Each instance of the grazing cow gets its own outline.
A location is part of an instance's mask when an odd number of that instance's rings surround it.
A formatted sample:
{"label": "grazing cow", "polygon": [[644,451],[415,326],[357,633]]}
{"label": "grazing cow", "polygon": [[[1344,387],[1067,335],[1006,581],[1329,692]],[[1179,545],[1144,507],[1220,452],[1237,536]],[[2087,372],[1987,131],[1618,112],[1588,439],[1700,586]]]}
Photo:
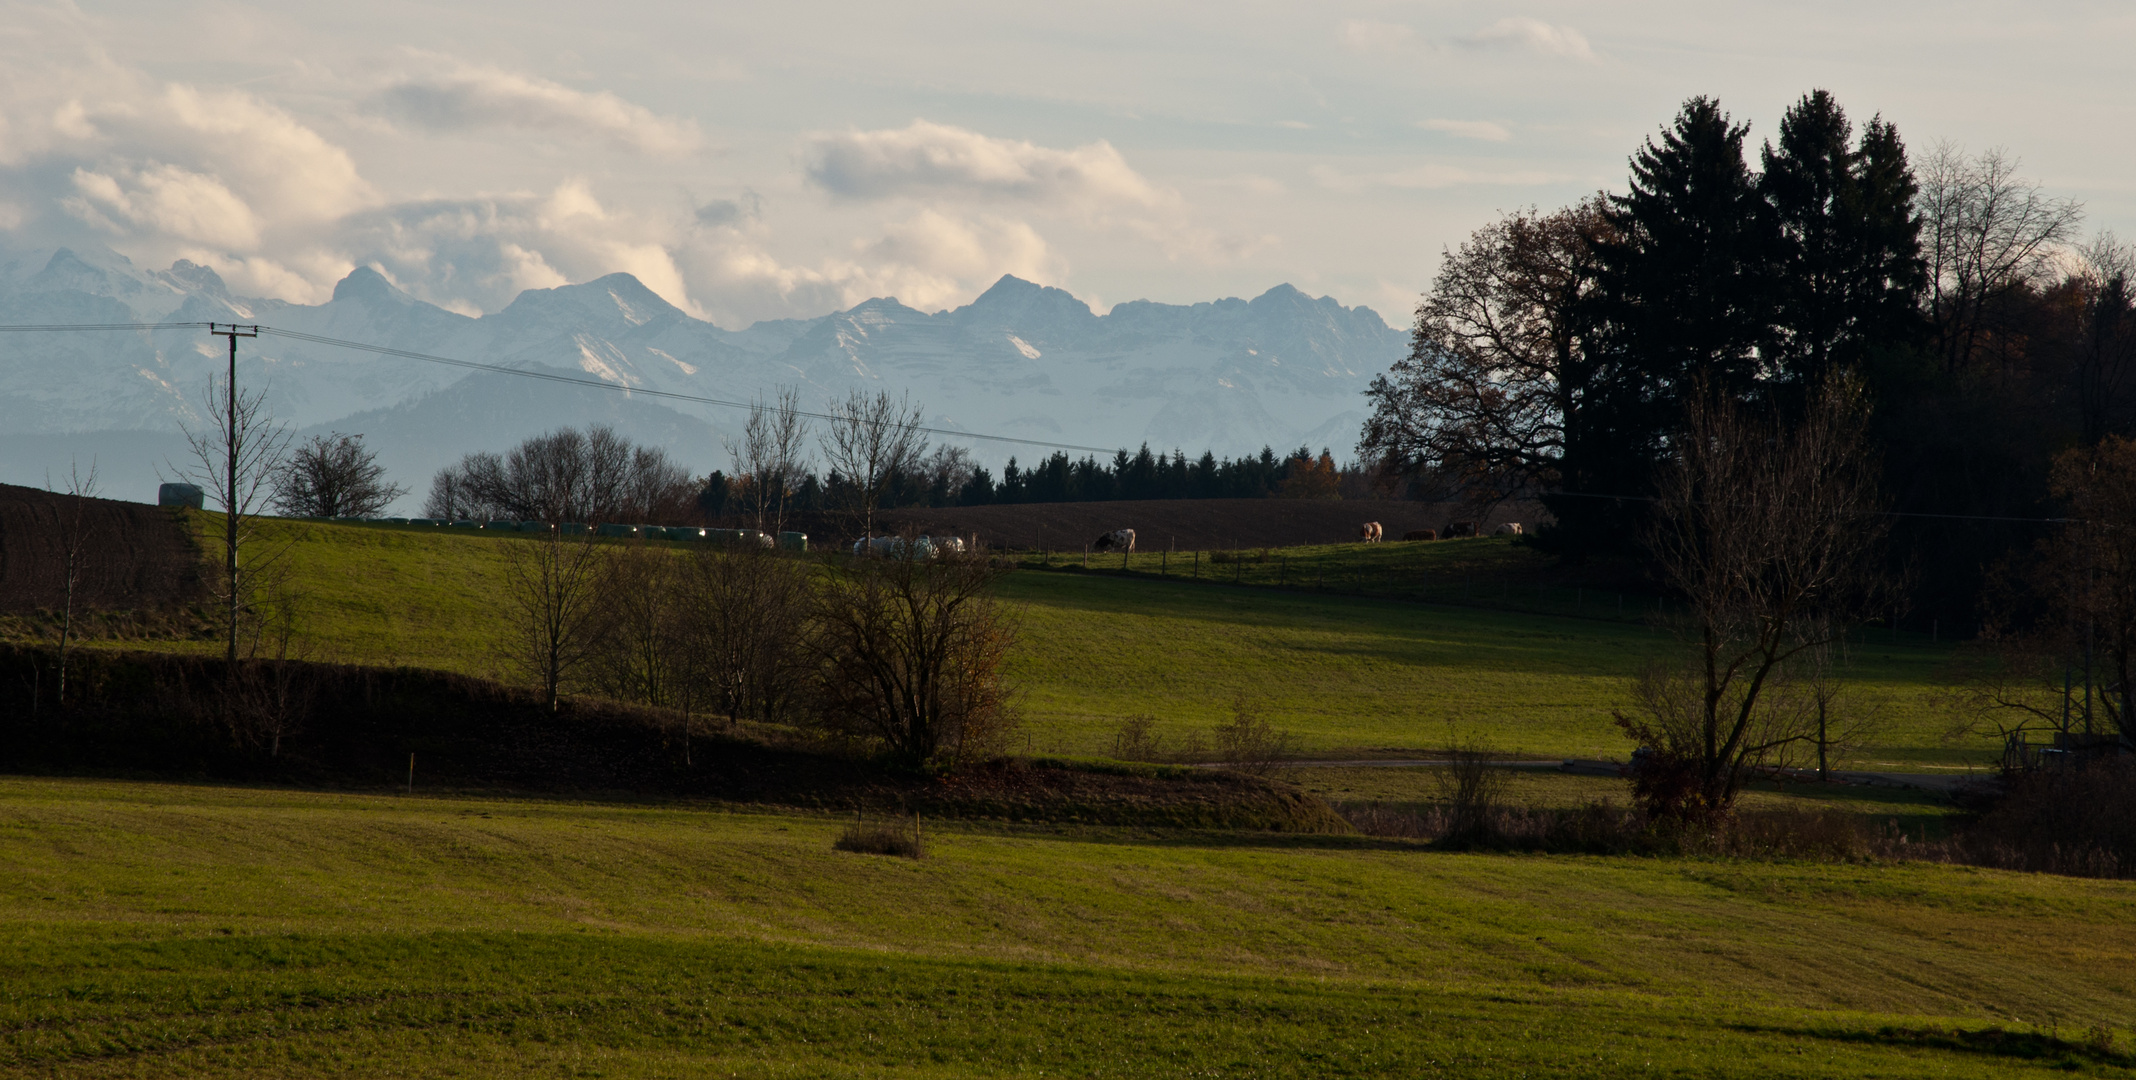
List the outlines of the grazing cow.
{"label": "grazing cow", "polygon": [[1519,523],[1503,523],[1494,530],[1494,535],[1504,536],[1509,535],[1519,536],[1523,534],[1523,526]]}
{"label": "grazing cow", "polygon": [[870,536],[852,543],[852,554],[877,559],[930,559],[946,546],[960,540],[930,540],[924,536],[915,540],[907,540],[902,536]]}
{"label": "grazing cow", "polygon": [[1360,540],[1364,543],[1380,542],[1383,537],[1383,528],[1380,522],[1367,522],[1360,525]]}
{"label": "grazing cow", "polygon": [[1402,538],[1405,541],[1434,541],[1438,539],[1437,530],[1427,529],[1413,530],[1405,533]]}
{"label": "grazing cow", "polygon": [[1477,524],[1472,521],[1457,521],[1450,524],[1444,532],[1444,536],[1449,539],[1454,538],[1473,537],[1477,535]]}
{"label": "grazing cow", "polygon": [[1093,542],[1091,550],[1098,551],[1116,550],[1131,554],[1134,550],[1136,537],[1135,529],[1118,529],[1102,535]]}

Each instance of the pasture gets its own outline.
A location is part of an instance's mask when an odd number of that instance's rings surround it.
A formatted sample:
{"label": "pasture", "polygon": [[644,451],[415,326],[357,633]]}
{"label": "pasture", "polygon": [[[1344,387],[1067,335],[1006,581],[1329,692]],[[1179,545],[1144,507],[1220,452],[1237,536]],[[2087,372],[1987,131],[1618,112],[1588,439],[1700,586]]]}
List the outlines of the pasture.
{"label": "pasture", "polygon": [[[1218,563],[1204,553],[1204,579],[1180,578],[1180,557],[1140,552],[1129,561],[1134,573],[1031,570],[1009,574],[1002,595],[1022,610],[1023,636],[1011,669],[1024,694],[1027,748],[1044,753],[1103,754],[1122,719],[1147,714],[1172,746],[1207,731],[1243,696],[1312,755],[1335,757],[1429,751],[1456,739],[1479,739],[1508,754],[1620,758],[1627,748],[1610,720],[1631,674],[1670,645],[1666,630],[1567,586],[1562,611],[1548,607],[1556,593],[1532,583],[1543,557],[1502,539],[1281,549],[1280,562]],[[494,678],[509,677],[496,657],[505,622],[500,545],[528,540],[443,530],[270,521],[262,529],[284,549],[311,657],[357,663],[420,666]],[[1937,696],[1950,650],[1919,635],[1872,628],[1851,648],[1848,677],[1882,722],[1879,739],[1858,765],[1883,768],[1964,767],[1993,754],[1986,739],[1952,740]],[[1400,598],[1404,578],[1467,583],[1467,593],[1421,602]],[[1210,579],[1233,569],[1270,587],[1233,587]],[[152,643],[153,647],[213,650],[211,641]],[[1499,582],[1506,606],[1500,606],[1478,582]],[[1313,566],[1326,588],[1300,586]],[[1338,578],[1361,591],[1336,592]]]}
{"label": "pasture", "polygon": [[1,1072],[35,1076],[700,1075],[1826,1076],[2132,1075],[2128,1026],[2136,1005],[2136,885],[1953,868],[1437,854],[1387,840],[932,826],[929,858],[909,861],[831,851],[837,819],[686,807],[327,794],[90,781],[0,779]]}

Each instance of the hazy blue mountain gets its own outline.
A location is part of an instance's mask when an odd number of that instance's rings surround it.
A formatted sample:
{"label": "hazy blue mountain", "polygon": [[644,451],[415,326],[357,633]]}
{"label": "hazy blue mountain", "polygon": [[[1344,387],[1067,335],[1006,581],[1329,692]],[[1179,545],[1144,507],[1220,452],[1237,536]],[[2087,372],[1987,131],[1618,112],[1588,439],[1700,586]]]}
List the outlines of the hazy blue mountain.
{"label": "hazy blue mountain", "polygon": [[[255,321],[275,328],[515,368],[568,373],[611,385],[744,401],[793,385],[812,408],[859,386],[909,394],[938,428],[1105,447],[1208,448],[1225,455],[1308,443],[1347,451],[1363,417],[1360,391],[1406,349],[1406,336],[1370,311],[1280,285],[1255,298],[1180,305],[1132,301],[1101,315],[1067,292],[1006,276],[964,308],[928,313],[882,297],[818,319],[769,321],[736,332],[690,317],[627,274],[523,293],[504,309],[474,319],[413,298],[367,267],[353,271],[322,305],[234,297],[213,270],[182,261],[165,270],[143,270],[109,249],[0,252],[0,324]],[[420,490],[432,471],[470,449],[496,448],[563,423],[609,422],[640,440],[665,446],[699,471],[726,465],[719,438],[737,425],[738,410],[527,380],[269,336],[240,343],[239,381],[266,390],[275,416],[301,431],[360,431],[381,451],[396,480]],[[0,373],[0,481],[38,483],[84,449],[106,444],[124,462],[99,459],[116,497],[144,497],[132,486],[153,483],[141,447],[168,447],[179,428],[197,422],[207,383],[228,364],[223,340],[187,330],[5,335]],[[973,438],[971,448],[985,462],[1046,452]]]}

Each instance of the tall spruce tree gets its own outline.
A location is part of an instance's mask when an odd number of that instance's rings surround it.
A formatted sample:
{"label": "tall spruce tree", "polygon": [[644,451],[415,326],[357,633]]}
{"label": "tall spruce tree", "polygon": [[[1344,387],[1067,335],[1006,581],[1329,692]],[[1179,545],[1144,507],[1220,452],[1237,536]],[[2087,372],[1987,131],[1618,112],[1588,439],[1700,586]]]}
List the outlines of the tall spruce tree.
{"label": "tall spruce tree", "polygon": [[1851,125],[1831,93],[1818,89],[1800,99],[1781,119],[1778,145],[1765,144],[1759,188],[1771,211],[1776,234],[1772,335],[1765,347],[1768,376],[1797,387],[1820,385],[1832,368],[1857,368],[1872,350],[1899,344],[1912,336],[1918,324],[1918,300],[1925,274],[1919,248],[1919,223],[1911,208],[1916,186],[1897,131],[1877,117],[1865,128],[1859,146],[1850,145]]}
{"label": "tall spruce tree", "polygon": [[1554,540],[1568,552],[1618,547],[1633,534],[1637,503],[1596,497],[1645,493],[1653,463],[1684,415],[1684,396],[1696,384],[1739,398],[1753,395],[1762,376],[1760,347],[1771,334],[1776,236],[1774,221],[1743,156],[1747,125],[1734,124],[1714,99],[1700,96],[1686,102],[1672,123],[1634,155],[1629,193],[1610,196],[1606,213],[1612,235],[1596,244],[1596,364],[1586,407],[1567,431],[1563,493],[1544,500],[1561,525]]}

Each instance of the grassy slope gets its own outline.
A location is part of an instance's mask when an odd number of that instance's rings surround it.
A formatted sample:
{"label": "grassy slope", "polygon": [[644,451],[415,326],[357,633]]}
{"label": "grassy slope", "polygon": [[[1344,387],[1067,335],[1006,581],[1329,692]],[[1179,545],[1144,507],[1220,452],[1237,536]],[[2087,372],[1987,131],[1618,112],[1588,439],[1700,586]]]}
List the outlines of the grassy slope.
{"label": "grassy slope", "polygon": [[[1627,676],[1669,639],[1644,623],[1280,589],[1231,588],[1139,576],[1032,572],[1011,575],[1004,594],[1026,608],[1025,638],[1015,662],[1037,750],[1102,753],[1121,718],[1149,713],[1174,740],[1227,716],[1234,697],[1245,693],[1313,752],[1442,747],[1450,734],[1481,736],[1506,751],[1569,756],[1622,756],[1625,743],[1609,722]],[[266,528],[290,541],[288,561],[307,606],[306,628],[321,658],[419,666],[498,676],[500,544],[528,541],[438,530],[272,522]],[[1992,747],[1948,744],[1932,696],[1947,651],[1910,635],[1876,634],[1856,652],[1855,676],[1864,698],[1884,714],[1887,732],[1870,761],[1904,766],[1979,760]],[[1528,572],[1540,557],[1504,541],[1483,540],[1293,550],[1302,561],[1361,562],[1393,584],[1411,563],[1478,574]]]}
{"label": "grassy slope", "polygon": [[[1610,721],[1629,673],[1670,644],[1662,632],[1634,623],[1264,589],[1242,589],[1091,575],[1030,573],[1012,576],[1006,594],[1028,605],[1026,649],[1019,660],[1032,714],[1075,746],[1096,749],[1120,717],[1147,712],[1178,733],[1219,720],[1241,692],[1263,703],[1270,719],[1299,733],[1308,749],[1444,747],[1449,731],[1483,737],[1502,750],[1573,756],[1622,756],[1625,743]],[[1946,652],[1921,642],[1879,642],[1857,651],[1853,674],[1864,700],[1880,708],[1888,723],[1876,760],[1939,762],[1979,756],[1985,746],[1949,746],[1932,691]]]}
{"label": "grassy slope", "polygon": [[2054,1050],[2039,1063],[1981,1052],[1982,1042],[1917,1032],[1988,1024],[2127,1025],[2136,1003],[2136,885],[1919,866],[1877,868],[1682,861],[1436,855],[1367,841],[935,830],[933,857],[917,863],[830,852],[831,819],[658,808],[328,795],[87,782],[0,780],[0,1070],[44,1075],[347,1074],[524,1071],[540,1074],[895,1074],[1252,1075],[1975,1075],[2054,1063],[2125,1075],[2131,1062]]}

